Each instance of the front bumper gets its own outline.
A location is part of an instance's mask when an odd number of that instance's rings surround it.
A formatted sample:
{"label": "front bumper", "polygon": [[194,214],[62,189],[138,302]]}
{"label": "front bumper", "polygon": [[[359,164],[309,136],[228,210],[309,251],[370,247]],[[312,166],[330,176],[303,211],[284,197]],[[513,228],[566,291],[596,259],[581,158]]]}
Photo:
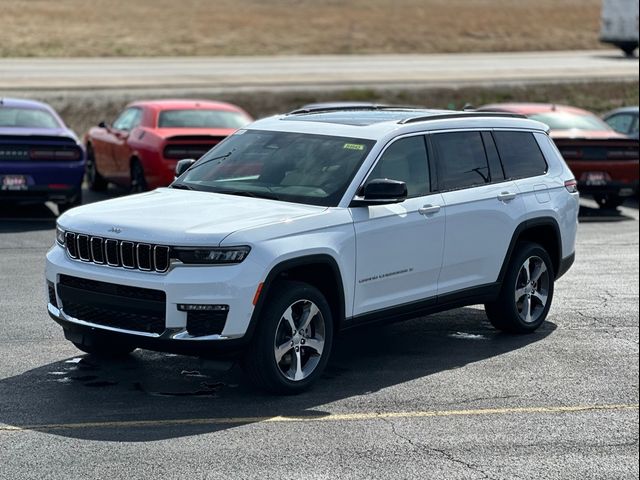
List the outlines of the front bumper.
{"label": "front bumper", "polygon": [[[247,333],[254,308],[252,302],[263,270],[250,257],[240,264],[224,266],[189,266],[175,263],[166,273],[148,272],[94,264],[71,259],[63,248],[54,245],[48,253],[45,272],[46,280],[55,286],[53,293],[55,297],[48,300],[48,311],[51,317],[64,328],[66,336],[73,341],[90,342],[90,338],[99,336],[138,347],[161,351],[201,354],[206,351],[235,349],[249,341]],[[60,280],[62,276],[66,276],[134,288],[162,291],[165,297],[164,328],[154,332],[139,330],[93,322],[91,318],[77,318],[66,312],[64,300],[61,296]],[[187,312],[178,309],[179,304],[215,305],[221,304],[230,306],[223,328],[220,334],[193,336],[187,330]]]}

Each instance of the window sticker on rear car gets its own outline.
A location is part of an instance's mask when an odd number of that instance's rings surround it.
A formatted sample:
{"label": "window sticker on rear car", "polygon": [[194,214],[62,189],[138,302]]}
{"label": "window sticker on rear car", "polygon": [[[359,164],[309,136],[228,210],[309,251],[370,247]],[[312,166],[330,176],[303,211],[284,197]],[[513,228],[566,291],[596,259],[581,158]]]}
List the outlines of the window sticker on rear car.
{"label": "window sticker on rear car", "polygon": [[343,147],[344,149],[353,150],[363,151],[365,148],[366,147],[362,144],[346,143],[345,143]]}

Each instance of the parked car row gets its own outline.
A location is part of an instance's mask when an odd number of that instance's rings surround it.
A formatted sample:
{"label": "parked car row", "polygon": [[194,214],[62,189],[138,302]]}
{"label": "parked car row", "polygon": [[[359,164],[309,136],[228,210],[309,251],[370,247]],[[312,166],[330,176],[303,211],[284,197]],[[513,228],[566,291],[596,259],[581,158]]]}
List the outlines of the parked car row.
{"label": "parked car row", "polygon": [[[0,197],[3,201],[56,202],[61,212],[82,202],[81,186],[85,172],[88,186],[95,191],[105,190],[110,182],[119,185],[135,193],[168,185],[173,181],[178,161],[187,158],[198,159],[229,135],[253,121],[250,115],[240,107],[228,103],[200,100],[171,100],[141,101],[128,104],[112,123],[103,121],[88,131],[81,142],[50,106],[37,101],[0,98]],[[554,104],[510,103],[481,106],[477,111],[517,113],[547,124],[551,130],[551,136],[576,177],[581,191],[591,195],[603,208],[616,208],[627,197],[638,194],[638,107],[629,107],[611,111],[601,119],[588,111]],[[374,104],[343,102],[305,105],[297,111],[342,108],[352,105],[354,109],[377,108]]]}
{"label": "parked car row", "polygon": [[[477,111],[518,113],[546,124],[550,127],[550,135],[577,179],[579,190],[583,193],[591,195],[602,208],[615,208],[622,204],[626,198],[637,194],[639,183],[639,158],[637,134],[638,107],[635,107],[635,140],[633,136],[633,120],[627,121],[623,120],[632,117],[634,109],[613,112],[605,116],[612,125],[605,122],[590,112],[577,108],[552,104],[532,103],[506,103],[488,105],[478,108]],[[616,132],[611,125],[618,126],[623,133]]]}

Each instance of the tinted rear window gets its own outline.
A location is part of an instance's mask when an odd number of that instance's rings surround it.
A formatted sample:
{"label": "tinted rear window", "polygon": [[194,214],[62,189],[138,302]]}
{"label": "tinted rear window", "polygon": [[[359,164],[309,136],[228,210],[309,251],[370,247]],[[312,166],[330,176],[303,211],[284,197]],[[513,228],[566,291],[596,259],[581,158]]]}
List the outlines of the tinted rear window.
{"label": "tinted rear window", "polygon": [[480,132],[454,132],[450,133],[434,134],[432,138],[437,154],[438,185],[440,190],[448,190],[462,188],[487,183],[491,180],[485,151]]}
{"label": "tinted rear window", "polygon": [[526,132],[497,131],[493,133],[496,145],[503,164],[505,175],[507,179],[528,177],[542,175],[546,173],[547,169],[547,165],[543,155],[532,133]]}
{"label": "tinted rear window", "polygon": [[160,112],[158,123],[159,128],[225,128],[235,129],[243,127],[249,123],[249,119],[241,113],[230,111],[195,109],[184,109],[182,110],[168,110]]}
{"label": "tinted rear window", "polygon": [[594,115],[581,115],[565,112],[550,112],[538,114],[530,115],[529,118],[539,121],[548,125],[551,130],[567,130],[571,129],[586,130],[612,130],[607,124]]}
{"label": "tinted rear window", "polygon": [[0,127],[31,128],[49,128],[51,129],[60,128],[58,121],[48,112],[44,110],[21,108],[1,107],[0,110]]}

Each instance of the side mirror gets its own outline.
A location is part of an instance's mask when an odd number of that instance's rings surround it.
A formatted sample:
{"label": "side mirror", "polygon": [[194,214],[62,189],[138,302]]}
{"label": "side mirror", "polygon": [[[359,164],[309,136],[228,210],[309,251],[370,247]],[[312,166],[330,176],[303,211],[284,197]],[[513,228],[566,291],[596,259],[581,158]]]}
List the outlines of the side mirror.
{"label": "side mirror", "polygon": [[399,203],[405,200],[408,195],[406,183],[401,181],[389,179],[373,179],[367,183],[361,191],[361,197],[355,197],[351,204],[353,206],[358,206],[381,205],[395,203]]}
{"label": "side mirror", "polygon": [[98,127],[108,129],[109,127],[109,125],[104,121],[100,121],[98,125]]}
{"label": "side mirror", "polygon": [[182,159],[177,162],[175,169],[175,177],[177,178],[181,176],[185,171],[193,165],[196,161],[195,159]]}

